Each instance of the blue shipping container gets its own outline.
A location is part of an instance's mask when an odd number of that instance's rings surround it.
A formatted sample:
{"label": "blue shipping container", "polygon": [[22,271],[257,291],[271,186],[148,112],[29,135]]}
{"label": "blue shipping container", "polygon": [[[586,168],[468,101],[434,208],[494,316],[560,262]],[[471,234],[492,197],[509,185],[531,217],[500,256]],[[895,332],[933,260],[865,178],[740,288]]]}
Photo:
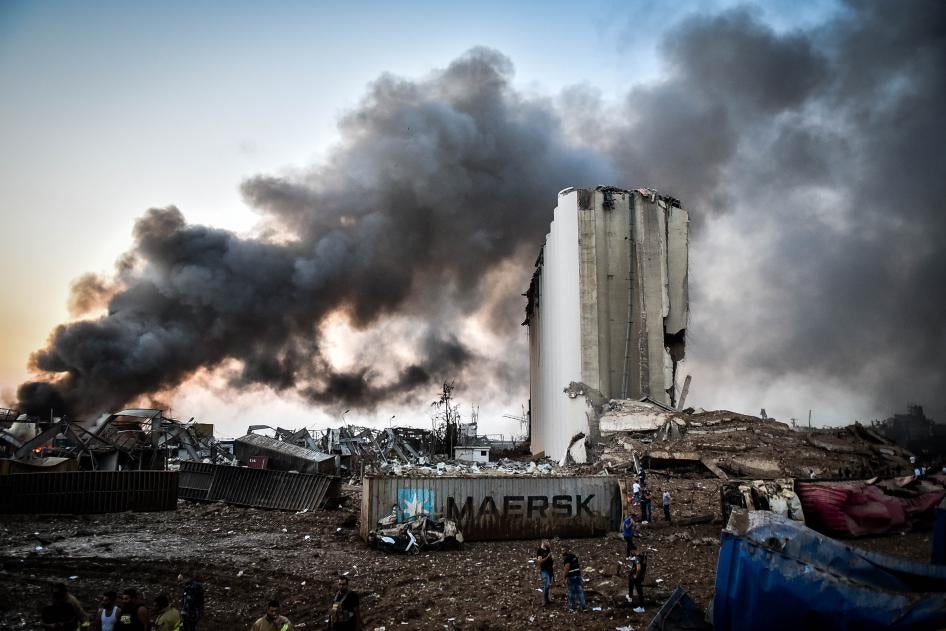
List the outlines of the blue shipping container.
{"label": "blue shipping container", "polygon": [[716,590],[713,606],[713,620],[716,631],[827,629],[861,631],[888,629],[940,629],[946,627],[946,567],[908,561],[857,549],[824,536],[799,523],[770,512],[736,510],[723,534],[717,569]]}

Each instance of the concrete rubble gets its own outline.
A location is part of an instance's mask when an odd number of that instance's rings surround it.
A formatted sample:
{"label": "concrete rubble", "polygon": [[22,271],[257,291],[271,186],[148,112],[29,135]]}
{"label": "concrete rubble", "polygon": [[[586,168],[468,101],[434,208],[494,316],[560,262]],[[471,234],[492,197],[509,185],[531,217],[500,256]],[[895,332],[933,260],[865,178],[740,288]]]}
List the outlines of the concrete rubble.
{"label": "concrete rubble", "polygon": [[587,441],[587,446],[607,470],[647,468],[681,472],[705,472],[724,480],[731,477],[770,480],[782,478],[813,479],[866,479],[872,477],[889,477],[910,473],[909,453],[869,428],[857,423],[846,427],[827,429],[796,428],[769,418],[763,418],[727,411],[674,411],[664,406],[642,401],[610,401],[601,408],[599,441]]}
{"label": "concrete rubble", "polygon": [[372,467],[369,471],[380,474],[394,477],[411,476],[423,477],[432,476],[469,476],[512,475],[535,476],[563,476],[574,475],[575,467],[564,467],[548,459],[536,461],[521,461],[502,459],[498,462],[480,463],[469,463],[457,461],[441,461],[431,464],[417,464],[388,461]]}

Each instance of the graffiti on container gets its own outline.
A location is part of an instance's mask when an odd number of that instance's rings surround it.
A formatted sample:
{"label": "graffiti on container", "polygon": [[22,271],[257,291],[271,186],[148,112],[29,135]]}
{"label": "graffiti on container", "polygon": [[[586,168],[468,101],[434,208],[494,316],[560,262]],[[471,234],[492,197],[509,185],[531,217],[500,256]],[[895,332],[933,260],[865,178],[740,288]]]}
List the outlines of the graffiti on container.
{"label": "graffiti on container", "polygon": [[418,515],[435,513],[435,491],[427,489],[398,488],[398,505],[404,519]]}

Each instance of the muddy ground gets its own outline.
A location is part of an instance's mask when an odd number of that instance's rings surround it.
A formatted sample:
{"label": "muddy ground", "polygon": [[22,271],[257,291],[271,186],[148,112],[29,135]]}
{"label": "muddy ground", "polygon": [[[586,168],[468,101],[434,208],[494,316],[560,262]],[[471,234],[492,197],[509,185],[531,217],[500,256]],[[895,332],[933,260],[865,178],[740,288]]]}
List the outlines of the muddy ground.
{"label": "muddy ground", "polygon": [[[551,629],[614,629],[620,626],[645,627],[659,606],[680,584],[704,607],[712,598],[720,528],[720,521],[692,526],[666,525],[655,502],[656,523],[641,527],[640,541],[650,557],[644,593],[648,601],[646,614],[634,614],[625,602],[624,543],[617,532],[603,538],[569,540],[584,565],[588,603],[595,611],[573,615],[566,610],[561,576],[557,576],[553,607],[543,608],[537,571],[531,561],[536,541],[471,542],[459,550],[407,556],[391,555],[368,549],[357,534],[360,487],[345,487],[346,506],[337,510],[299,514],[179,501],[177,512],[68,516],[4,516],[0,520],[0,629],[39,629],[39,613],[52,582],[63,581],[91,611],[98,593],[134,585],[145,592],[149,602],[163,590],[178,599],[175,576],[189,566],[202,578],[207,592],[206,617],[200,628],[206,631],[248,629],[272,596],[283,601],[283,611],[299,629],[323,628],[337,574],[347,572],[353,589],[362,594],[365,629],[514,629],[532,627]],[[671,488],[675,497],[674,513],[679,519],[720,512],[716,480],[658,480],[651,483],[654,489]],[[858,540],[856,545],[916,560],[928,560],[931,546],[928,529]]]}

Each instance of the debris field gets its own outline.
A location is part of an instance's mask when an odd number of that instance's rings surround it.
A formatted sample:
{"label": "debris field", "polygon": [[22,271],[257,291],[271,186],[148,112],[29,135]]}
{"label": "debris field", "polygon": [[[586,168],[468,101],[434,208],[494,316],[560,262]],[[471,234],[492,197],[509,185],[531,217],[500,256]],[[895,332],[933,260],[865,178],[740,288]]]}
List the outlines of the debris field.
{"label": "debris field", "polygon": [[[568,540],[583,564],[589,612],[574,615],[567,610],[562,576],[556,575],[552,607],[542,608],[541,583],[532,560],[537,541],[467,542],[458,550],[445,550],[409,556],[389,554],[369,548],[358,535],[360,486],[343,487],[346,502],[340,509],[293,513],[180,500],[176,511],[75,516],[5,516],[2,528],[3,543],[0,547],[0,629],[35,629],[51,583],[64,581],[90,611],[99,593],[132,585],[143,590],[149,603],[162,591],[179,598],[175,578],[184,568],[192,568],[203,580],[207,594],[205,619],[199,628],[209,631],[249,628],[269,598],[280,598],[284,612],[299,629],[323,628],[337,575],[347,573],[353,588],[361,594],[365,629],[507,629],[511,628],[586,629],[643,628],[679,584],[704,608],[712,599],[721,521],[690,526],[667,525],[659,514],[655,523],[639,527],[639,542],[650,558],[645,585],[647,612],[635,615],[625,601],[624,543],[617,531],[605,537]],[[667,479],[655,474],[650,482],[653,489],[670,489],[674,496],[674,519],[680,522],[707,514],[719,515],[719,479]],[[929,561],[930,531],[920,530],[857,540],[854,545],[919,561]],[[560,542],[553,542],[553,550],[558,558]]]}

